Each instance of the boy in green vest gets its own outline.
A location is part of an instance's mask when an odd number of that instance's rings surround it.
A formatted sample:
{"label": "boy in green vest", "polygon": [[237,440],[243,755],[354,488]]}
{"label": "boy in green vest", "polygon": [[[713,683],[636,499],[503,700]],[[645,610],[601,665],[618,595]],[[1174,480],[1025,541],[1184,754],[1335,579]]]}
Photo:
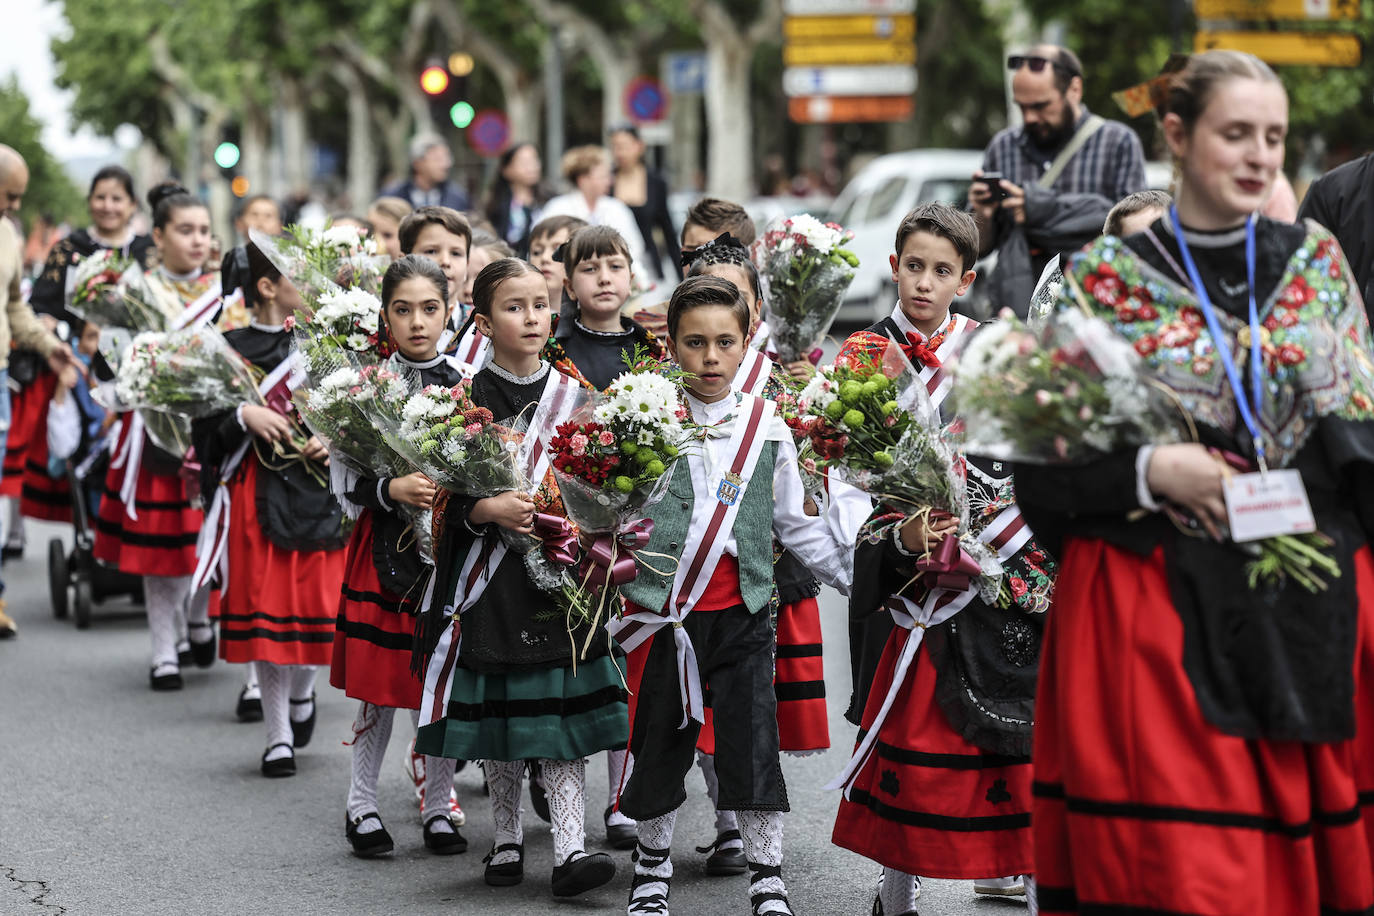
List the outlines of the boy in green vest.
{"label": "boy in green vest", "polygon": [[[706,432],[672,468],[665,498],[653,509],[655,525],[646,552],[677,558],[676,570],[665,576],[644,565],[624,591],[628,607],[611,629],[628,653],[633,691],[630,749],[636,764],[619,800],[622,812],[638,821],[638,855],[627,913],[666,914],[672,866],[669,856],[676,811],[685,799],[684,778],[691,767],[702,718],[702,687],[710,685],[716,737],[720,809],[736,811],[751,875],[750,894],[754,914],[792,914],[781,875],[781,813],[789,809],[779,758],[775,695],[772,684],[774,636],[767,608],[773,587],[773,534],[823,581],[848,592],[857,527],[869,512],[866,496],[833,484],[826,513],[808,517],[793,438],[770,401],[731,389],[744,355],[751,314],[736,285],[717,277],[687,278],[673,293],[668,312],[669,352],[688,374],[684,395],[693,418]],[[672,565],[655,559],[659,570]]]}

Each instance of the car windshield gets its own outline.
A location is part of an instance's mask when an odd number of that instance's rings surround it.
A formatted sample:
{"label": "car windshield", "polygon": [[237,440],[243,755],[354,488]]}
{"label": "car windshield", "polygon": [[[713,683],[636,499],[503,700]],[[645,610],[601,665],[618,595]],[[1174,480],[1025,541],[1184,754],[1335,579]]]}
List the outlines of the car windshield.
{"label": "car windshield", "polygon": [[966,202],[968,189],[972,181],[965,179],[955,179],[943,178],[925,181],[921,186],[917,201],[919,203],[941,202],[962,208]]}

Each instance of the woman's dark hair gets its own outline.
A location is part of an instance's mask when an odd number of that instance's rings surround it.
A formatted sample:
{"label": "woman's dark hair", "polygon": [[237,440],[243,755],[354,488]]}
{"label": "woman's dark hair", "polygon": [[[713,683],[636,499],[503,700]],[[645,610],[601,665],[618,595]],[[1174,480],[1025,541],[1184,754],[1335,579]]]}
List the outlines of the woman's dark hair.
{"label": "woman's dark hair", "polygon": [[96,172],[91,181],[87,197],[88,201],[94,194],[97,186],[103,181],[114,179],[119,182],[130,199],[137,203],[132,175],[120,165],[107,165]]}
{"label": "woman's dark hair", "polygon": [[751,320],[750,310],[737,286],[728,280],[710,276],[695,276],[686,279],[676,287],[670,300],[667,312],[668,337],[675,340],[682,316],[687,312],[697,308],[709,306],[723,306],[731,310],[738,322],[743,334],[747,334]]}
{"label": "woman's dark hair", "polygon": [[390,264],[383,277],[381,291],[382,306],[384,310],[395,295],[397,287],[404,281],[417,278],[426,279],[434,284],[439,294],[439,300],[447,305],[449,292],[447,279],[439,265],[430,258],[419,255],[408,254]]}
{"label": "woman's dark hair", "polygon": [[[497,167],[483,202],[482,212],[491,224],[502,232],[508,224],[510,204],[513,196],[509,180],[504,175],[504,171],[523,148],[538,149],[531,141],[522,141],[514,144],[504,151],[498,159]],[[534,209],[538,209],[550,196],[542,181],[532,189],[534,200]]]}
{"label": "woman's dark hair", "polygon": [[747,278],[755,300],[761,302],[762,298],[760,274],[749,255],[748,249],[727,232],[719,237],[699,247],[689,254],[684,252],[683,259],[691,257],[691,265],[687,277],[705,275],[709,268],[716,265],[732,265],[740,268]]}
{"label": "woman's dark hair", "polygon": [[517,258],[502,258],[489,264],[478,274],[473,287],[474,313],[490,317],[496,291],[501,284],[509,279],[530,274],[542,277],[542,273],[527,261]]}
{"label": "woman's dark hair", "polygon": [[175,211],[190,207],[200,207],[209,210],[204,203],[175,181],[165,181],[148,190],[147,199],[153,214],[152,223],[155,228],[165,228]]}

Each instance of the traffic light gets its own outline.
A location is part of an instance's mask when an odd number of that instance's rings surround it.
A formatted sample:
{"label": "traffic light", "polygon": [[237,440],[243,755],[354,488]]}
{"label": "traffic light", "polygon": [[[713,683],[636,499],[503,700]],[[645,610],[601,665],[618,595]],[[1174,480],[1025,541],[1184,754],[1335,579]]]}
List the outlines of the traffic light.
{"label": "traffic light", "polygon": [[419,77],[419,85],[430,101],[431,113],[434,121],[441,124],[447,122],[459,129],[467,128],[475,116],[475,108],[467,98],[467,78],[476,65],[473,56],[464,52],[455,52],[449,56],[446,63],[436,58],[428,60]]}
{"label": "traffic light", "polygon": [[214,150],[213,157],[216,164],[224,171],[227,178],[233,178],[241,157],[240,140],[240,131],[237,125],[230,125],[222,128],[220,142]]}

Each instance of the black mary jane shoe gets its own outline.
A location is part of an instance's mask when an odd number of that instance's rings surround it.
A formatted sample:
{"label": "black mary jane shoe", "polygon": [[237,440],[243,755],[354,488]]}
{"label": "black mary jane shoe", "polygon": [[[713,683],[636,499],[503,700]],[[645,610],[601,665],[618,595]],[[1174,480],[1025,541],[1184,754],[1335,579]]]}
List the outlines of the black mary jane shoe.
{"label": "black mary jane shoe", "polygon": [[236,705],[235,714],[239,722],[245,722],[263,721],[263,712],[260,697],[248,697],[249,687],[245,686],[241,689]]}
{"label": "black mary jane shoe", "polygon": [[609,819],[614,809],[608,805],[602,818],[605,825],[607,844],[615,850],[630,850],[636,848],[638,840],[636,824],[632,822],[627,824],[609,824]]}
{"label": "black mary jane shoe", "polygon": [[615,865],[610,856],[604,853],[586,854],[579,850],[569,856],[568,860],[553,869],[551,883],[553,895],[557,897],[569,897],[576,896],[606,884],[612,880],[615,874]]}
{"label": "black mary jane shoe", "polygon": [[292,776],[296,774],[296,764],[293,753],[287,756],[270,760],[266,758],[275,748],[284,747],[291,751],[291,746],[283,742],[271,746],[264,753],[261,766],[262,776],[270,778],[278,778]]}
{"label": "black mary jane shoe", "polygon": [[[211,667],[217,658],[217,638],[212,627],[208,625],[204,629],[209,629],[211,633],[210,639],[203,642],[197,642],[193,640],[190,643],[190,654],[192,662],[199,668],[205,669]],[[193,631],[202,628],[198,627],[192,627]]]}
{"label": "black mary jane shoe", "polygon": [[[512,886],[523,882],[523,865],[524,849],[522,843],[506,843],[495,847],[482,859],[485,864],[484,877],[485,882],[491,886]],[[499,864],[492,864],[492,860],[496,854],[507,851],[513,851],[518,853],[518,857],[515,861]]]}
{"label": "black mary jane shoe", "polygon": [[[770,914],[778,916],[795,916],[786,892],[776,892],[768,891],[750,894],[752,916],[761,916],[763,906],[768,905]],[[751,885],[768,878],[781,878],[781,866],[772,866],[749,863]],[[784,908],[780,911],[776,908],[779,903]]]}
{"label": "black mary jane shoe", "polygon": [[[710,876],[734,876],[744,874],[747,865],[740,832],[736,829],[720,831],[713,843],[702,847],[697,847],[697,853],[709,853],[705,865],[705,873]],[[725,848],[723,844],[730,841],[741,842],[741,847]]]}
{"label": "black mary jane shoe", "polygon": [[182,667],[190,667],[194,661],[194,655],[188,639],[178,646],[177,652],[178,660],[178,664]]}
{"label": "black mary jane shoe", "polygon": [[[385,828],[377,812],[371,811],[350,819],[346,813],[346,836],[352,847],[354,854],[362,858],[370,858],[392,852],[394,848],[393,838]],[[375,819],[381,829],[364,833],[359,833],[357,829],[365,820]]]}
{"label": "black mary jane shoe", "polygon": [[315,695],[312,691],[311,697],[304,699],[290,699],[290,705],[302,705],[306,703],[311,703],[311,711],[309,717],[302,721],[298,722],[294,720],[290,722],[293,738],[292,744],[296,748],[303,748],[307,746],[312,738],[316,723],[317,708],[315,704]]}
{"label": "black mary jane shoe", "polygon": [[179,670],[161,674],[157,674],[157,668],[152,668],[150,672],[150,686],[153,691],[173,691],[183,689],[183,680]]}
{"label": "black mary jane shoe", "polygon": [[[423,835],[426,848],[439,855],[450,855],[464,853],[468,847],[468,842],[461,834],[447,814],[437,814],[428,819],[424,825]],[[435,832],[430,828],[438,821],[445,821],[453,828],[451,832]]]}

